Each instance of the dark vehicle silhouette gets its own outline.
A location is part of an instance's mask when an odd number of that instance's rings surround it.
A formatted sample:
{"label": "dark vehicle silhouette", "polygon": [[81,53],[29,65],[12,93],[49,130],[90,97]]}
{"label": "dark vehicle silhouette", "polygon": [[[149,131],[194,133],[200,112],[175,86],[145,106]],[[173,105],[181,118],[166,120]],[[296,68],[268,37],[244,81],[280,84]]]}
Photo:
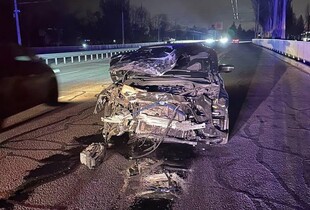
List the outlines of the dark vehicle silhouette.
{"label": "dark vehicle silhouette", "polygon": [[56,105],[58,101],[58,85],[56,76],[52,69],[37,57],[29,52],[24,48],[15,44],[0,44],[0,96],[1,100],[0,107],[0,125],[3,120],[8,117],[35,106],[42,103],[46,103],[50,105]]}

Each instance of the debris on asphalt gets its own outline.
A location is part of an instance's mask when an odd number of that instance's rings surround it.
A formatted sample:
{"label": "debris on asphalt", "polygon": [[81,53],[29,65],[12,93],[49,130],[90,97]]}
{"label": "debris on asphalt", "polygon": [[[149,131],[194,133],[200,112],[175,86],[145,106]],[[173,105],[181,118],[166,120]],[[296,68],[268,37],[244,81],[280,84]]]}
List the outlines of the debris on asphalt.
{"label": "debris on asphalt", "polygon": [[101,164],[104,158],[106,150],[103,143],[93,143],[90,145],[80,153],[80,162],[85,165],[90,169],[94,169],[99,165]]}

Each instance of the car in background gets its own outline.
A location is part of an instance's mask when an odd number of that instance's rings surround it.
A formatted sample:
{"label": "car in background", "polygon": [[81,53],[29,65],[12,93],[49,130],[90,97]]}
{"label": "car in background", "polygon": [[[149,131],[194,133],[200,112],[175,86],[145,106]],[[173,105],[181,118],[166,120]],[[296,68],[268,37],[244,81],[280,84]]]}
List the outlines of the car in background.
{"label": "car in background", "polygon": [[236,44],[240,43],[240,40],[238,39],[234,39],[233,38],[232,43]]}
{"label": "car in background", "polygon": [[3,120],[8,117],[35,106],[42,103],[46,103],[50,105],[56,105],[58,101],[58,85],[56,76],[52,69],[39,58],[24,48],[16,44],[0,43],[0,96],[1,100],[0,107],[0,125]]}
{"label": "car in background", "polygon": [[160,143],[177,143],[194,145],[201,144],[226,144],[228,140],[229,126],[228,106],[229,100],[220,73],[229,73],[234,67],[230,65],[218,65],[218,59],[215,51],[205,46],[205,43],[196,43],[178,44],[174,43],[162,45],[143,47],[133,52],[119,55],[112,57],[110,65],[110,73],[114,83],[99,94],[95,113],[102,113],[104,143],[110,144],[113,137],[128,133],[132,140],[139,145],[144,144],[153,146],[145,150],[147,154],[157,148]]}
{"label": "car in background", "polygon": [[304,41],[309,42],[310,40],[310,31],[308,31],[301,34],[301,40]]}

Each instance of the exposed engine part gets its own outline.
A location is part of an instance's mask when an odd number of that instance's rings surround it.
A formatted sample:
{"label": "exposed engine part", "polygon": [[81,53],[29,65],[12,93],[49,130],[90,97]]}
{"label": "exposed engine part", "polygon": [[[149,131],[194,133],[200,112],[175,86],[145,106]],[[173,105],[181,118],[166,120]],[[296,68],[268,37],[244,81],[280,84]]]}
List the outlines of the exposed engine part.
{"label": "exposed engine part", "polygon": [[191,171],[184,168],[175,167],[171,167],[165,164],[165,161],[162,160],[158,161],[148,158],[144,158],[136,161],[129,169],[130,180],[138,181],[141,185],[139,191],[136,196],[140,198],[167,198],[172,199],[178,197],[182,190],[186,190],[185,178],[180,175]]}
{"label": "exposed engine part", "polygon": [[85,165],[90,169],[93,169],[99,165],[103,160],[105,155],[105,151],[106,149],[103,144],[104,143],[93,143],[90,145],[80,153],[80,162]]}

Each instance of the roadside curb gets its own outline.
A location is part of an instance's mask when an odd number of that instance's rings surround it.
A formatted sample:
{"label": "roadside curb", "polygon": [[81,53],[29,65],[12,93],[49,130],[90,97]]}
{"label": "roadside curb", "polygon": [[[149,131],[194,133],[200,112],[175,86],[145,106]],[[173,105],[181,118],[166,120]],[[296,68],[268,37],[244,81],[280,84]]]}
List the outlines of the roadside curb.
{"label": "roadside curb", "polygon": [[261,48],[271,55],[272,55],[285,62],[289,64],[306,73],[310,75],[310,67],[305,64],[304,64],[293,59],[294,58],[286,57],[286,56],[273,51],[261,46],[254,44],[254,46]]}

